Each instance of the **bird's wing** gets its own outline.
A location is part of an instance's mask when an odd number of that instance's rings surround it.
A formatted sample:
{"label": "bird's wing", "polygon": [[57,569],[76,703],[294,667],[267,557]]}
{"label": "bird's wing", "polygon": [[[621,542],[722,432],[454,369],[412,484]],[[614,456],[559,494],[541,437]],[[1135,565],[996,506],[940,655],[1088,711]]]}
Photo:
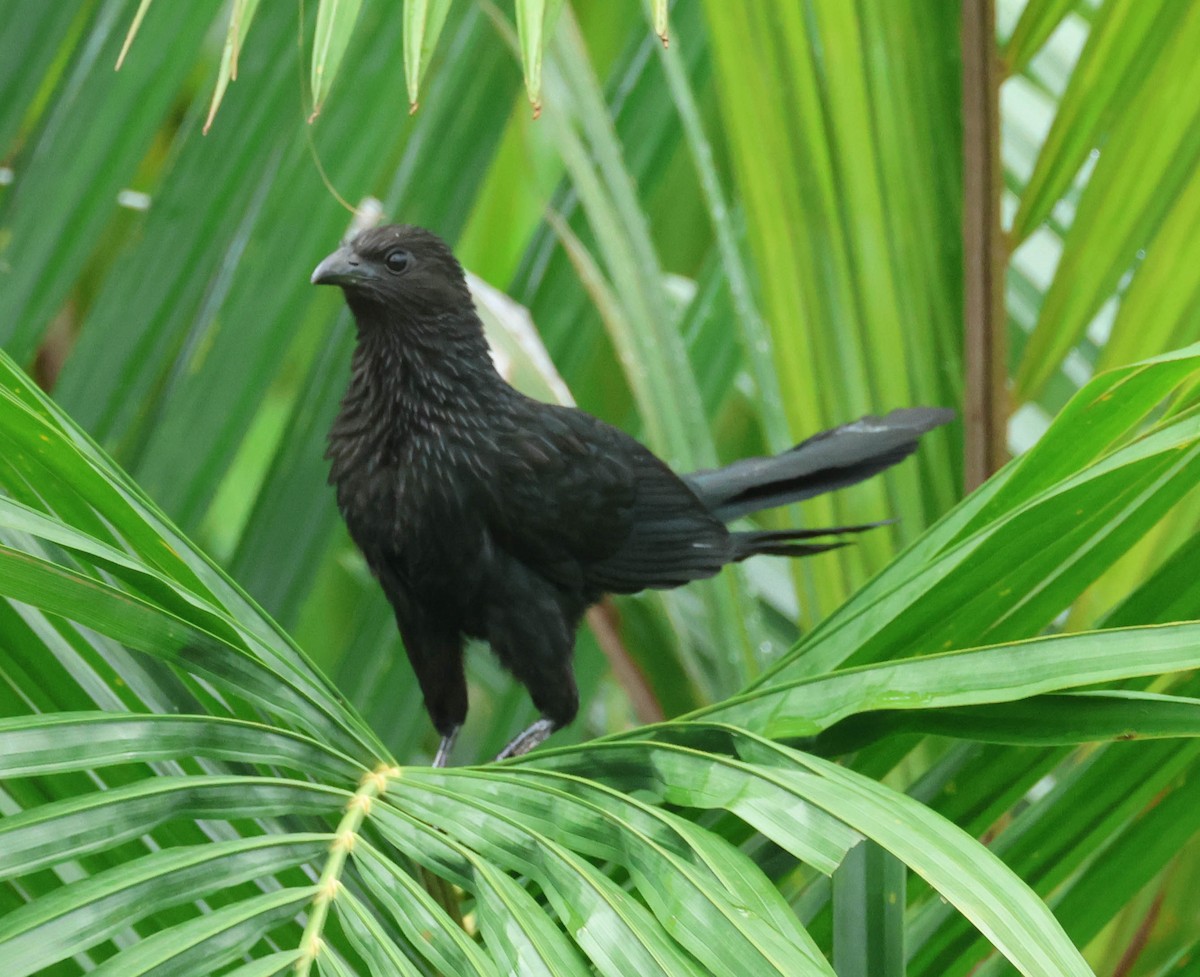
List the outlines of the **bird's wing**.
{"label": "bird's wing", "polygon": [[537,414],[518,428],[502,447],[501,476],[495,481],[489,524],[496,543],[557,584],[585,591],[630,593],[653,587],[666,588],[715,574],[730,557],[730,538],[725,526],[709,512],[687,485],[646,448],[622,432],[578,410],[540,405]]}
{"label": "bird's wing", "polygon": [[628,533],[612,553],[587,565],[586,575],[590,585],[601,591],[617,593],[634,593],[647,588],[667,589],[712,576],[733,558],[732,538],[723,523],[714,517],[677,475],[649,451],[634,442],[641,455],[634,463],[636,492]]}
{"label": "bird's wing", "polygon": [[611,554],[628,533],[635,496],[634,477],[623,459],[606,451],[605,441],[582,427],[569,409],[529,402],[514,416],[495,419],[494,455],[487,467],[488,484],[484,499],[485,519],[494,544],[552,582],[572,590],[587,589],[584,567]]}

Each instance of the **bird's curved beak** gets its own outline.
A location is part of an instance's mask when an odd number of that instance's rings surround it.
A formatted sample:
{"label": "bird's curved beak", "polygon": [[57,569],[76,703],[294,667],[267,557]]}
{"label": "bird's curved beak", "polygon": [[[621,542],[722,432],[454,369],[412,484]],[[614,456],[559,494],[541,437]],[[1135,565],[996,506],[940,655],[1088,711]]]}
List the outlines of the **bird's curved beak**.
{"label": "bird's curved beak", "polygon": [[365,263],[347,247],[342,247],[329,255],[318,264],[311,276],[310,283],[318,285],[347,285],[369,280],[377,277],[369,265]]}

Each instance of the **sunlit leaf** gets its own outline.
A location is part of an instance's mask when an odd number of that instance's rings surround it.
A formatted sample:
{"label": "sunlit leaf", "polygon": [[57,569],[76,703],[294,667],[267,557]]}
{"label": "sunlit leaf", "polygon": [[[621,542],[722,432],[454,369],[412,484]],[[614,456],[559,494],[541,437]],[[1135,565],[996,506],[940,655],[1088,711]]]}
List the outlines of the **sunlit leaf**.
{"label": "sunlit leaf", "polygon": [[1051,284],[1046,293],[1033,334],[1026,345],[1015,381],[1014,397],[1019,402],[1038,396],[1103,303],[1113,294],[1122,275],[1136,262],[1138,249],[1150,245],[1200,160],[1200,63],[1193,56],[1200,39],[1200,8],[1188,5],[1174,32],[1169,36],[1149,70],[1138,96],[1127,103],[1121,118],[1114,125],[1080,201]]}
{"label": "sunlit leaf", "polygon": [[1063,19],[1075,7],[1075,0],[1033,0],[1025,4],[1018,22],[1012,33],[1001,49],[1011,73],[1019,73]]}
{"label": "sunlit leaf", "polygon": [[[1033,173],[1023,190],[1011,230],[1014,246],[1019,245],[1047,216],[1072,183],[1091,150],[1098,150],[1108,131],[1144,85],[1160,50],[1178,28],[1185,9],[1184,5],[1169,5],[1154,9],[1136,0],[1113,0],[1102,5],[1055,114],[1054,121],[1039,152]],[[1046,24],[1070,5],[1034,2],[1027,6],[1017,31],[1039,11],[1047,17]],[[1013,44],[1020,45],[1027,35],[1014,33]],[[1156,346],[1147,351],[1159,351],[1163,346]],[[1019,64],[1010,67],[1019,72]]]}

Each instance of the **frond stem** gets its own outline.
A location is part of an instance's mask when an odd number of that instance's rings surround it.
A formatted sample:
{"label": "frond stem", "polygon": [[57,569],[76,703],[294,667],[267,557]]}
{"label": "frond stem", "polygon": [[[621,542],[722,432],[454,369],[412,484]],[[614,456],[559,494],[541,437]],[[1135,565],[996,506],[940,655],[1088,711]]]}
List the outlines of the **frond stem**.
{"label": "frond stem", "polygon": [[307,977],[323,945],[322,934],[331,904],[342,887],[341,877],[347,857],[354,847],[363,822],[368,815],[375,800],[385,792],[389,780],[400,776],[400,767],[382,764],[363,776],[357,789],[347,804],[345,812],[337,827],[330,849],[330,855],[323,868],[317,884],[317,892],[300,941],[301,956],[296,962],[294,970],[296,977]]}

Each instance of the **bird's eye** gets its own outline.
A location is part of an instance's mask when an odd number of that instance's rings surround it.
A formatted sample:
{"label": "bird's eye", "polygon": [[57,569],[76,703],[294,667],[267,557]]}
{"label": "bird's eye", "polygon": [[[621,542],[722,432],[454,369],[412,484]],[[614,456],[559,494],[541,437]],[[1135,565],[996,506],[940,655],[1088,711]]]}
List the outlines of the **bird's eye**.
{"label": "bird's eye", "polygon": [[409,266],[411,262],[411,255],[406,251],[399,249],[389,252],[385,257],[384,262],[388,270],[398,274],[404,272]]}

